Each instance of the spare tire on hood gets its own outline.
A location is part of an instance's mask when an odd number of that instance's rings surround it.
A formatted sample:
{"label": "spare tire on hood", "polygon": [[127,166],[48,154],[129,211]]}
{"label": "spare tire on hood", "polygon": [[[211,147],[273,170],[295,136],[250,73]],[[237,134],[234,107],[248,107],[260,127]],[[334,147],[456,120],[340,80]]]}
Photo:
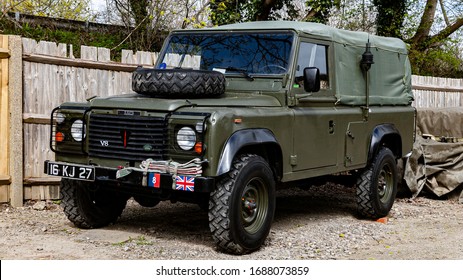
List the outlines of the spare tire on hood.
{"label": "spare tire on hood", "polygon": [[151,69],[138,67],[132,74],[132,90],[138,93],[156,96],[172,98],[186,97],[191,98],[210,97],[222,95],[225,91],[225,78],[222,73],[215,71],[184,69]]}

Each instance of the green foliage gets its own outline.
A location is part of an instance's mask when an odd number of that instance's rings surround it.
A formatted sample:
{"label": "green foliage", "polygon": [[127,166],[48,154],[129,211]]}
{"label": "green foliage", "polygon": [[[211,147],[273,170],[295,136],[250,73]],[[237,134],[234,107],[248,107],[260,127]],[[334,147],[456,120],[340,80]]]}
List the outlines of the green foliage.
{"label": "green foliage", "polygon": [[461,51],[457,43],[447,39],[447,43],[440,47],[435,48],[431,48],[425,51],[422,51],[411,49],[409,55],[412,67],[412,73],[416,75],[429,76],[452,78],[463,78],[463,59]]}
{"label": "green foliage", "polygon": [[271,1],[259,0],[252,0],[248,1],[240,0],[210,0],[211,20],[214,25],[220,25],[233,23],[262,20],[296,20],[311,21],[325,23],[327,22],[332,8],[340,6],[342,0],[311,0],[305,1],[305,7],[301,9],[298,5],[298,1],[290,0],[275,0]]}
{"label": "green foliage", "polygon": [[[127,35],[129,31],[127,29],[94,24],[91,29],[85,22],[92,21],[95,17],[95,13],[90,10],[90,0],[5,0],[0,3],[0,9],[3,13],[0,14],[0,33],[18,35],[39,41],[44,40],[59,43],[73,44],[74,56],[79,57],[81,45],[111,48],[117,47],[112,53],[112,59],[118,59],[121,55],[120,50],[124,48],[131,48],[128,44],[120,44]],[[14,17],[14,12],[20,12],[21,19],[26,18],[27,20],[18,22]]]}
{"label": "green foliage", "polygon": [[[282,19],[310,21],[323,23],[327,23],[331,16],[334,7],[339,13],[336,17],[338,27],[354,30],[362,30],[372,32],[376,30],[377,35],[402,38],[407,42],[416,34],[418,26],[423,15],[423,1],[415,0],[374,0],[368,1],[348,0],[306,0],[304,9],[296,8],[296,1],[286,0],[275,0],[271,1],[257,0],[246,1],[240,0],[212,0],[210,4],[211,14],[211,21],[216,25],[259,20],[278,20]],[[463,45],[449,40],[444,36],[434,36],[431,41],[431,33],[418,44],[411,44],[410,51],[410,57],[413,74],[449,77],[463,77],[463,62],[462,51]],[[451,10],[461,17],[463,8],[449,1],[444,1]]]}
{"label": "green foliage", "polygon": [[[402,0],[398,1],[386,0],[374,0],[373,3],[377,6],[378,14],[376,21],[378,34],[384,36],[398,37],[410,44],[409,54],[412,67],[412,73],[417,75],[447,77],[458,78],[463,76],[463,60],[462,51],[463,45],[456,40],[451,39],[451,33],[441,32],[447,27],[453,24],[458,24],[458,19],[462,17],[463,13],[459,1],[436,1]],[[429,8],[434,5],[436,12]]]}
{"label": "green foliage", "polygon": [[[38,23],[21,24],[9,17],[7,12],[18,11],[38,15],[81,20],[90,20],[94,17],[88,7],[91,0],[5,0],[0,3],[0,33],[20,35],[24,37],[61,43],[72,44],[75,56],[79,57],[80,45],[103,47],[112,49],[111,55],[113,60],[119,59],[121,49],[146,50],[155,51],[159,50],[166,33],[173,28],[202,28],[207,25],[206,18],[208,13],[210,23],[217,25],[260,20],[294,20],[327,23],[330,19],[330,24],[346,29],[372,32],[376,31],[378,35],[403,38],[410,46],[410,58],[414,74],[450,77],[463,77],[463,43],[449,40],[447,33],[440,36],[432,36],[448,24],[439,18],[440,14],[435,15],[431,32],[416,42],[412,40],[417,32],[427,1],[417,0],[307,0],[303,1],[287,0],[210,0],[208,6],[200,6],[198,1],[185,1],[111,0],[119,3],[119,12],[126,9],[127,15],[120,15],[122,19],[127,19],[126,28],[104,28],[90,29],[83,27],[57,27],[44,18]],[[463,6],[459,1],[443,1],[447,11],[453,12],[446,18],[450,23],[462,18]],[[463,36],[461,31],[455,39]]]}
{"label": "green foliage", "polygon": [[[101,29],[94,29],[90,30],[85,28],[55,28],[50,22],[43,24],[36,24],[28,23],[20,24],[5,17],[0,19],[0,33],[18,35],[40,41],[48,41],[58,43],[73,44],[74,56],[79,57],[80,55],[80,45],[110,48],[111,49],[118,45],[126,36],[126,30],[115,28],[114,29],[101,27]],[[112,58],[114,61],[120,59],[121,51],[123,49],[131,49],[127,42],[119,46],[111,52]]]}
{"label": "green foliage", "polygon": [[396,37],[400,38],[404,20],[406,15],[407,0],[373,0],[373,4],[376,6],[378,13],[376,20],[377,28],[377,34],[381,36]]}
{"label": "green foliage", "polygon": [[[210,19],[214,25],[221,25],[239,22],[247,21],[251,21],[252,18],[245,19],[254,9],[254,6],[257,1],[255,0],[246,5],[245,1],[233,0],[210,0],[210,6],[211,12]],[[239,12],[244,11],[244,7],[247,7],[245,15]]]}
{"label": "green foliage", "polygon": [[3,3],[0,6],[1,10],[9,12],[18,12],[26,14],[47,17],[86,21],[93,20],[94,17],[90,11],[90,0],[2,0]]}
{"label": "green foliage", "polygon": [[334,7],[338,7],[339,8],[341,4],[341,0],[310,0],[305,3],[310,7],[313,14],[314,15],[308,18],[306,16],[306,20],[309,21],[321,23],[325,24],[327,23],[330,16],[331,9]]}

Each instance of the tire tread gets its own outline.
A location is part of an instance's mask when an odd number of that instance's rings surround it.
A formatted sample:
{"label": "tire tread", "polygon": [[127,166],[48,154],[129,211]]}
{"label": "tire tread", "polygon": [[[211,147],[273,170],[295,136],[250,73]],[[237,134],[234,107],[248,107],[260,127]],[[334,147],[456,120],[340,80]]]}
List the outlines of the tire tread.
{"label": "tire tread", "polygon": [[[224,175],[217,185],[217,189],[212,193],[209,206],[209,222],[210,228],[213,238],[219,249],[227,253],[236,254],[247,254],[257,249],[261,245],[251,248],[246,248],[234,240],[232,236],[231,220],[229,214],[230,209],[229,202],[232,197],[232,192],[238,176],[243,169],[253,160],[257,160],[266,161],[258,155],[245,154],[240,156],[234,161],[230,172]],[[270,214],[273,218],[273,209]]]}
{"label": "tire tread", "polygon": [[[106,199],[112,199],[104,205],[96,205],[91,204],[82,197],[82,192],[89,191],[86,183],[74,180],[62,179],[60,187],[61,205],[65,214],[70,221],[76,226],[83,229],[87,229],[103,227],[115,222],[122,213],[126,205],[127,200],[108,193]],[[96,207],[103,207],[103,211],[96,213],[97,211],[91,212]]]}
{"label": "tire tread", "polygon": [[196,98],[205,97],[212,97],[222,95],[225,91],[225,78],[222,73],[215,71],[184,69],[153,69],[137,68],[132,74],[132,90],[138,93],[143,94],[158,96],[175,98],[182,97]]}
{"label": "tire tread", "polygon": [[[357,204],[357,211],[360,216],[371,219],[378,219],[388,214],[383,211],[375,206],[375,203],[378,198],[372,193],[372,185],[374,180],[375,172],[378,172],[378,166],[382,164],[382,160],[386,157],[394,157],[390,149],[383,147],[378,153],[372,163],[362,172],[360,174],[357,180],[356,194]],[[394,166],[395,170],[395,183],[393,194],[391,199],[395,199],[397,188],[397,171],[396,166]],[[386,210],[389,212],[390,208]]]}

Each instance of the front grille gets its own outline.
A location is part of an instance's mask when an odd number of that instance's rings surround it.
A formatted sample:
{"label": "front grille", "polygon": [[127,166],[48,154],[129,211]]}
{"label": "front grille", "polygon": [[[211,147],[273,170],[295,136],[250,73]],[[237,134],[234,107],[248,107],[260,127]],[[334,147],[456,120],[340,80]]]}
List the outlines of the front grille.
{"label": "front grille", "polygon": [[165,119],[161,117],[129,116],[121,115],[96,114],[90,114],[89,127],[89,156],[119,159],[129,161],[141,161],[150,158],[157,160],[163,159],[167,149],[167,125]]}

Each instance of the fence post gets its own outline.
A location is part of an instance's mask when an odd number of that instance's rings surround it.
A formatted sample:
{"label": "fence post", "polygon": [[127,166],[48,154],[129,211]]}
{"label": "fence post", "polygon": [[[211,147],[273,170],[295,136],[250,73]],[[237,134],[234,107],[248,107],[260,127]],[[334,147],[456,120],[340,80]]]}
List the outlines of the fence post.
{"label": "fence post", "polygon": [[9,202],[9,194],[8,190],[11,180],[10,176],[9,163],[9,106],[8,75],[8,71],[10,52],[8,46],[8,36],[0,35],[0,202]]}
{"label": "fence post", "polygon": [[24,178],[23,149],[23,75],[22,48],[22,41],[20,36],[8,36],[9,40],[8,40],[10,52],[9,67],[9,101],[10,123],[10,132],[9,139],[10,143],[9,154],[9,167],[11,180],[10,189],[10,204],[14,207],[19,207],[23,206],[24,198],[24,191],[23,182]]}
{"label": "fence post", "polygon": [[0,35],[0,202],[9,202],[14,207],[23,206],[23,139],[22,112],[23,108],[22,77],[22,45],[20,36]]}

